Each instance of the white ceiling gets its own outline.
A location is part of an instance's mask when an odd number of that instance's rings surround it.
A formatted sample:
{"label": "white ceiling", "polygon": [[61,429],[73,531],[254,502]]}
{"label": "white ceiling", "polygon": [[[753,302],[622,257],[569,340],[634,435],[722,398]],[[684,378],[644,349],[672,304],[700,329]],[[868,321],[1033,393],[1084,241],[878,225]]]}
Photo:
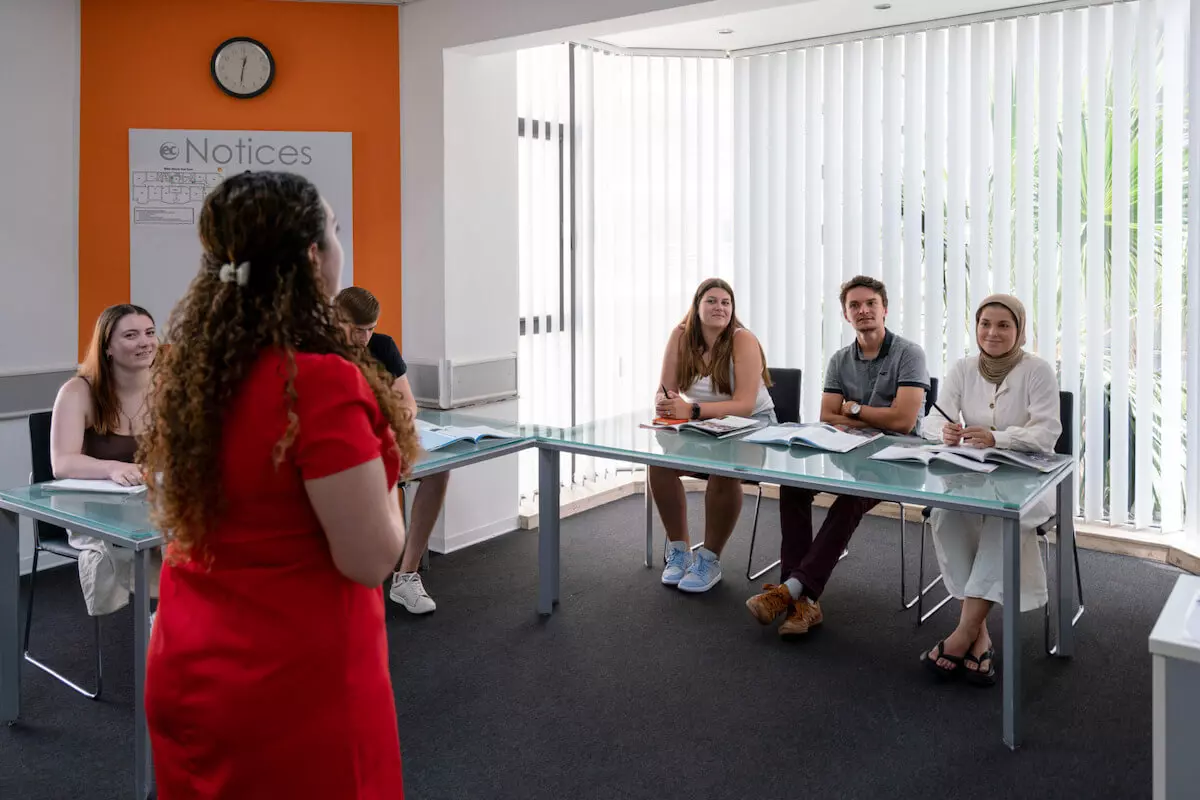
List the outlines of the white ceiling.
{"label": "white ceiling", "polygon": [[[620,47],[713,50],[736,50],[867,30],[1044,3],[1051,0],[890,0],[891,8],[886,10],[874,9],[883,0],[810,0],[793,5],[782,6],[643,30],[595,37],[600,40]],[[724,35],[717,33],[722,29],[731,29],[733,33]]]}

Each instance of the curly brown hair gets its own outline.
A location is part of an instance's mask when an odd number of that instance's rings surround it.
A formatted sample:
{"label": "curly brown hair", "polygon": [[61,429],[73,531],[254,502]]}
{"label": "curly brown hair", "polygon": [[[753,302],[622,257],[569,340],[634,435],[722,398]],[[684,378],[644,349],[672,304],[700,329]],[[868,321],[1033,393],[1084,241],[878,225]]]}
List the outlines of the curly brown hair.
{"label": "curly brown hair", "polygon": [[[223,511],[220,458],[223,418],[244,379],[266,348],[277,348],[284,353],[288,367],[285,388],[289,422],[273,453],[275,465],[281,465],[301,426],[295,408],[295,353],[336,354],[359,367],[394,432],[405,471],[415,460],[419,445],[410,413],[402,407],[382,366],[351,344],[338,322],[326,286],[310,254],[315,244],[320,251],[326,247],[326,212],[317,188],[302,176],[274,171],[235,174],[217,186],[207,198],[200,215],[199,230],[204,253],[199,273],[171,315],[168,330],[173,344],[156,365],[151,398],[151,421],[141,440],[140,460],[150,475],[161,473],[161,481],[147,481],[154,521],[172,545],[169,555],[177,561],[204,556],[204,541]],[[219,279],[222,264],[250,264],[244,285]]]}

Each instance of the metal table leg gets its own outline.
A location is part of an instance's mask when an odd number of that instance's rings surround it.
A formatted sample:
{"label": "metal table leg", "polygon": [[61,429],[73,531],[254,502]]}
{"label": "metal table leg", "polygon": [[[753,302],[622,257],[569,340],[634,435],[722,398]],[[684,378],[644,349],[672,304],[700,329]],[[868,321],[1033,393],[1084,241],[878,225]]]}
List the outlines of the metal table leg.
{"label": "metal table leg", "polygon": [[18,719],[20,708],[20,688],[21,666],[19,612],[19,516],[7,510],[0,510],[0,719],[11,725]]}
{"label": "metal table leg", "polygon": [[644,482],[645,522],[645,565],[648,569],[654,565],[653,502],[647,467]]}
{"label": "metal table leg", "polygon": [[150,602],[148,582],[148,566],[151,549],[134,553],[135,584],[134,603],[135,637],[134,641],[135,699],[135,797],[139,800],[147,798],[153,785],[151,754],[144,703],[146,661],[150,630]]}
{"label": "metal table leg", "polygon": [[1021,743],[1022,734],[1021,713],[1021,654],[1019,625],[1020,617],[1020,520],[1006,518],[1003,522],[1003,573],[1004,591],[1003,614],[1003,634],[1004,638],[1002,674],[1003,690],[1003,739],[1010,749],[1016,749]]}
{"label": "metal table leg", "polygon": [[559,601],[560,591],[559,568],[560,550],[560,456],[558,452],[547,449],[539,449],[539,589],[537,610],[540,615],[552,615],[554,605]]}

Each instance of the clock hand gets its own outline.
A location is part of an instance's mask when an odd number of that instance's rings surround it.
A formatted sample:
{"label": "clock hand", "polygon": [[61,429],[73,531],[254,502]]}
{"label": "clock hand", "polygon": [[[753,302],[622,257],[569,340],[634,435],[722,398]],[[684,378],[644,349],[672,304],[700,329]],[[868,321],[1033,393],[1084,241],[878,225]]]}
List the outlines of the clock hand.
{"label": "clock hand", "polygon": [[244,84],[244,74],[247,61],[247,57],[244,56],[241,71],[239,81],[240,83]]}

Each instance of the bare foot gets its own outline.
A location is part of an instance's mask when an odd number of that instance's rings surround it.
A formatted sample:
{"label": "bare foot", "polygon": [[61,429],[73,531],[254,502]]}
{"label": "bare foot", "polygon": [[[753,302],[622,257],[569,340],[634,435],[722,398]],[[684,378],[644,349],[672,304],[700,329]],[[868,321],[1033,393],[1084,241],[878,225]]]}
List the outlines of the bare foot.
{"label": "bare foot", "polygon": [[[970,648],[971,654],[977,658],[981,657],[992,648],[992,641],[985,627],[976,640]],[[979,663],[972,661],[965,661],[964,666],[971,671],[977,671],[985,674],[990,672],[992,660],[989,656],[981,659]]]}
{"label": "bare foot", "polygon": [[942,656],[939,657],[937,645],[927,653],[930,660],[936,659],[937,667],[946,670],[950,670],[956,667],[955,663],[948,660],[946,656],[960,658],[967,653],[971,646],[970,638],[957,629],[944,639],[942,646]]}

